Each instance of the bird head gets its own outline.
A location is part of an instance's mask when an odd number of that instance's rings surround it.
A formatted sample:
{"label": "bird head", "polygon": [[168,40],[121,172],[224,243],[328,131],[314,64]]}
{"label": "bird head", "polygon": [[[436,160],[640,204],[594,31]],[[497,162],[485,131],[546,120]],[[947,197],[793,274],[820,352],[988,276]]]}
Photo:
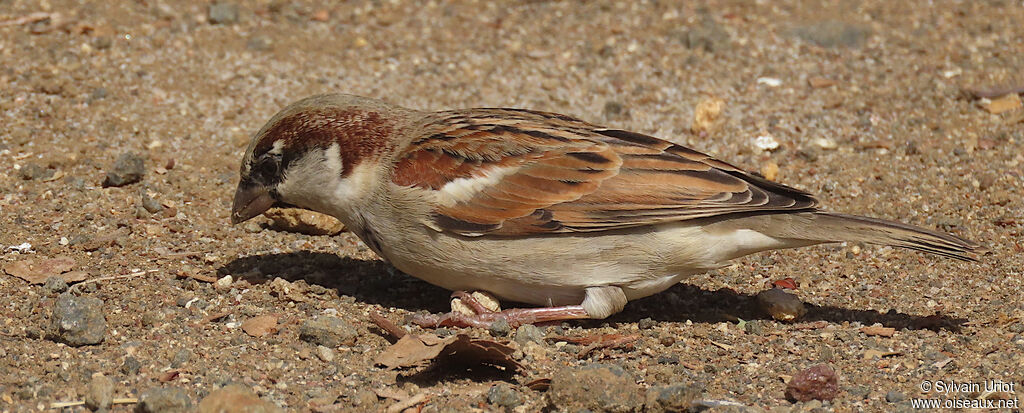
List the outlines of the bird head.
{"label": "bird head", "polygon": [[234,198],[231,217],[233,223],[237,224],[259,215],[274,205],[283,204],[335,215],[333,211],[365,193],[370,166],[380,162],[365,162],[384,155],[390,146],[390,137],[406,110],[375,100],[351,95],[330,94],[312,96],[291,104],[272,117],[253,137],[243,157],[240,168],[240,180]]}

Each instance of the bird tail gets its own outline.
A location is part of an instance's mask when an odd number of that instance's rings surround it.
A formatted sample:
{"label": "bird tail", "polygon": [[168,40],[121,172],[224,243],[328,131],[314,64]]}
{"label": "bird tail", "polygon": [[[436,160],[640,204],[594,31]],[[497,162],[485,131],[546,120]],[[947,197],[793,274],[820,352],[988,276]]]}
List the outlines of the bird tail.
{"label": "bird tail", "polygon": [[950,258],[967,261],[977,261],[977,256],[987,251],[976,243],[950,234],[937,232],[914,226],[896,222],[873,218],[828,212],[813,212],[802,214],[795,214],[794,218],[801,220],[803,225],[773,225],[772,236],[803,240],[825,242],[861,242],[893,246],[926,252]]}

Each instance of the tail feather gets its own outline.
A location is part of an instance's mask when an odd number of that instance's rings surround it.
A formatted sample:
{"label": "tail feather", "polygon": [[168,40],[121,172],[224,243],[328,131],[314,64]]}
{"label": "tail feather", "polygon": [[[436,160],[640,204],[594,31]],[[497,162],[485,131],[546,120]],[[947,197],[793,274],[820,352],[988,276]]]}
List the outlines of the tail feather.
{"label": "tail feather", "polygon": [[851,241],[887,245],[921,251],[964,261],[977,261],[977,255],[986,251],[976,243],[950,234],[941,233],[902,223],[873,218],[827,212],[814,212],[810,225],[817,228],[812,232],[824,241]]}

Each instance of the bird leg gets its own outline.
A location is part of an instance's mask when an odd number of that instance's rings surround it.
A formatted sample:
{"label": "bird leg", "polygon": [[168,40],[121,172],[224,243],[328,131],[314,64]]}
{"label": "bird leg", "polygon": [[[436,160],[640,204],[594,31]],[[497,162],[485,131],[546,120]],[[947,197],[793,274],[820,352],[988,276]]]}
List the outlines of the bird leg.
{"label": "bird leg", "polygon": [[505,319],[512,329],[527,324],[580,319],[603,318],[622,310],[627,300],[619,287],[609,286],[587,288],[585,299],[581,305],[532,308],[520,308],[495,311],[488,309],[471,295],[463,291],[454,292],[452,296],[458,298],[476,314],[465,314],[454,311],[440,315],[430,314],[412,316],[410,321],[422,327],[472,327],[487,328],[498,319]]}

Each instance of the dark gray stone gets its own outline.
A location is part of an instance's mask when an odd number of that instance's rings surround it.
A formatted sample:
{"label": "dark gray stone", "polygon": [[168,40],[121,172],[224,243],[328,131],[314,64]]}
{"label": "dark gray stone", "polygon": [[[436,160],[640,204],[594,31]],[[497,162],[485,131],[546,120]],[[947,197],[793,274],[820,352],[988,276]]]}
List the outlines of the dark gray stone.
{"label": "dark gray stone", "polygon": [[163,207],[161,204],[149,196],[143,191],[141,195],[141,203],[143,208],[148,212],[152,214],[155,214],[162,211]]}
{"label": "dark gray stone", "polygon": [[184,389],[173,387],[165,388],[151,388],[146,390],[140,395],[139,400],[135,410],[138,413],[171,413],[188,412],[192,410],[192,401]]}
{"label": "dark gray stone", "polygon": [[543,343],[545,335],[543,331],[537,327],[531,324],[526,324],[517,328],[513,338],[515,342],[522,346],[529,342]]}
{"label": "dark gray stone", "polygon": [[495,321],[491,323],[488,329],[490,333],[493,337],[503,337],[508,336],[511,332],[511,326],[505,318],[500,318]]}
{"label": "dark gray stone", "polygon": [[646,411],[653,412],[684,412],[694,408],[694,400],[698,399],[703,391],[700,387],[681,384],[671,384],[673,385],[651,387],[647,392]]}
{"label": "dark gray stone", "polygon": [[102,310],[103,302],[99,299],[88,297],[78,297],[68,293],[64,293],[59,296],[55,304],[49,328],[47,332],[47,338],[73,346],[93,345],[103,342],[106,330],[106,320]]}
{"label": "dark gray stone", "polygon": [[136,375],[140,372],[141,368],[141,362],[136,358],[131,356],[127,356],[124,361],[120,368],[121,373],[127,376],[132,376]]}
{"label": "dark gray stone", "polygon": [[907,400],[907,396],[901,392],[895,391],[888,391],[885,397],[887,402],[894,403],[903,402],[901,401]]}
{"label": "dark gray stone", "polygon": [[509,383],[501,382],[488,389],[487,396],[488,403],[508,409],[512,409],[522,404],[523,404],[523,398]]}
{"label": "dark gray stone", "polygon": [[34,163],[27,163],[20,168],[18,172],[21,178],[25,180],[46,179],[51,178],[55,173],[55,171]]}
{"label": "dark gray stone", "polygon": [[141,181],[145,172],[145,163],[144,158],[134,153],[123,153],[118,157],[112,169],[107,172],[104,182],[102,184],[103,187],[119,187],[135,183]]}
{"label": "dark gray stone", "polygon": [[651,329],[657,326],[657,322],[650,318],[645,318],[640,320],[637,324],[638,329],[642,330],[646,330]]}
{"label": "dark gray stone", "polygon": [[300,339],[311,343],[328,347],[336,347],[344,345],[353,345],[358,335],[356,328],[350,324],[336,317],[330,316],[322,316],[315,319],[306,321],[300,326],[299,333]]}
{"label": "dark gray stone", "polygon": [[45,290],[51,293],[62,293],[68,290],[68,285],[64,279],[58,276],[52,276],[47,278],[43,286],[44,290]]}
{"label": "dark gray stone", "polygon": [[189,362],[192,359],[193,353],[190,349],[180,349],[173,355],[171,363],[171,368],[178,368],[183,366]]}

